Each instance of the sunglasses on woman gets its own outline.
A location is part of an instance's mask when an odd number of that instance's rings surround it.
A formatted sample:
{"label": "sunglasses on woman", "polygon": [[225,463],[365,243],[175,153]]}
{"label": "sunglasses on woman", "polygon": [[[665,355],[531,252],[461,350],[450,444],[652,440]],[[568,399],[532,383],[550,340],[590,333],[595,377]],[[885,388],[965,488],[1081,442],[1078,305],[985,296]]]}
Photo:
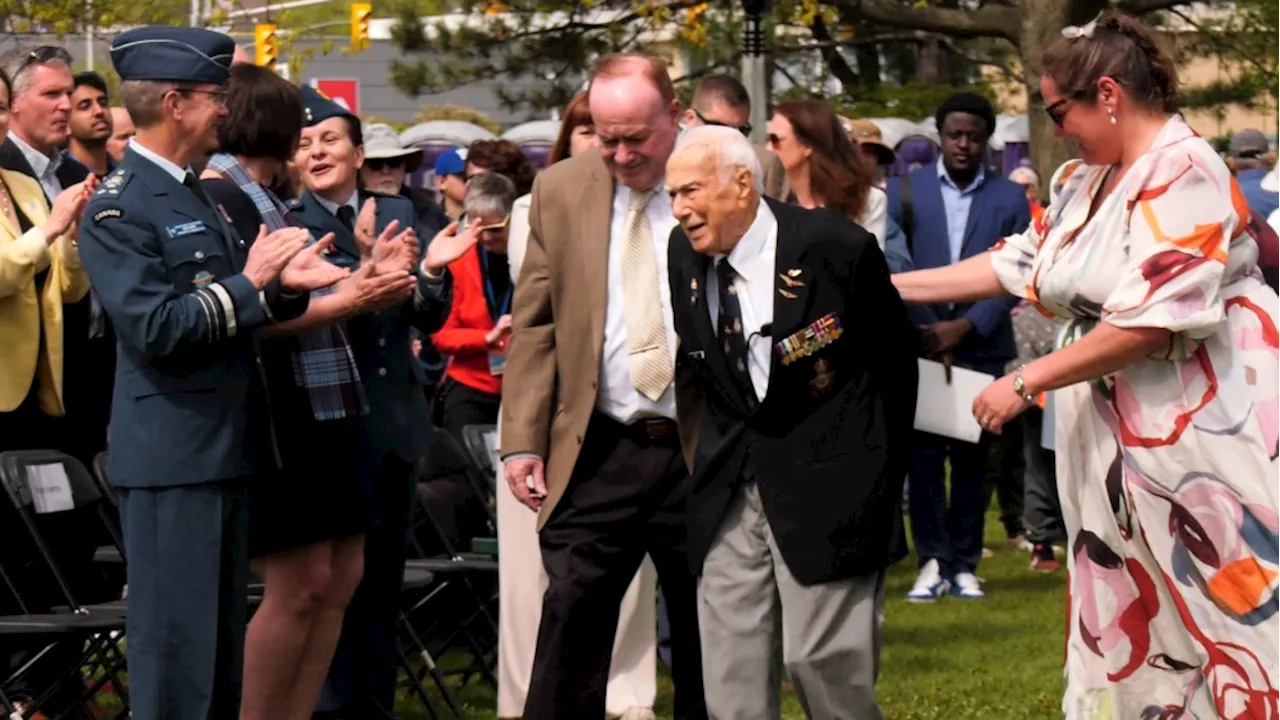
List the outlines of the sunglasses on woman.
{"label": "sunglasses on woman", "polygon": [[505,230],[509,223],[510,215],[507,215],[499,222],[476,227],[476,232],[482,234],[492,232],[500,232]]}
{"label": "sunglasses on woman", "polygon": [[1063,98],[1045,107],[1044,110],[1054,124],[1061,128],[1066,116],[1069,112],[1067,105],[1071,102],[1071,98]]}

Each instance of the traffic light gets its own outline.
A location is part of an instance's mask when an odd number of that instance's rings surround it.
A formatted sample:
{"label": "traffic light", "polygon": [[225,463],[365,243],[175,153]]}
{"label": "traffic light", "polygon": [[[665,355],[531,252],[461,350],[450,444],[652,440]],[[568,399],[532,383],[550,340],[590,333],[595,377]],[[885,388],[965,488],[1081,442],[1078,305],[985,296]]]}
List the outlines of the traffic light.
{"label": "traffic light", "polygon": [[352,3],[350,7],[351,13],[351,43],[354,49],[364,49],[368,47],[370,35],[370,23],[373,11],[371,3]]}
{"label": "traffic light", "polygon": [[255,41],[255,61],[258,66],[273,68],[278,60],[277,26],[273,24],[257,24],[254,31]]}

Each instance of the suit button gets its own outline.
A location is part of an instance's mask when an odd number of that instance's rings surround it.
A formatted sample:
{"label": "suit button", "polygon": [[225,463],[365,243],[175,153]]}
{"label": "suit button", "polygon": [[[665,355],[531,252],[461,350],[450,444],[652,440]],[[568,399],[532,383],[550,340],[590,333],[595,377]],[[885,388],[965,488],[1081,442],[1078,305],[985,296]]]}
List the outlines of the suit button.
{"label": "suit button", "polygon": [[205,254],[201,251],[197,250],[194,255],[195,259],[198,260],[202,260],[205,258]]}
{"label": "suit button", "polygon": [[386,339],[384,338],[379,338],[377,343],[379,347],[386,347],[387,343]]}
{"label": "suit button", "polygon": [[380,377],[384,377],[387,376],[387,369],[384,367],[380,367],[382,368],[378,368],[377,372]]}

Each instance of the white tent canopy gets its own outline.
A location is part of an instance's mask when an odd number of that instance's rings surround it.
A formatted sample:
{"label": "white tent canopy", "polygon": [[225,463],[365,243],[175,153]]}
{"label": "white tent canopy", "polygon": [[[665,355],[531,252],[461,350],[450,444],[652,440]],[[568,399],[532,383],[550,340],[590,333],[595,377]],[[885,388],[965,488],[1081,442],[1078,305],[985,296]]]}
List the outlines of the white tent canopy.
{"label": "white tent canopy", "polygon": [[870,118],[879,127],[885,145],[894,150],[905,139],[914,136],[924,136],[936,144],[939,138],[931,119],[920,123],[916,123],[902,118]]}
{"label": "white tent canopy", "polygon": [[512,127],[502,134],[501,138],[522,146],[527,145],[551,145],[555,142],[561,123],[555,120],[540,120],[528,122]]}
{"label": "white tent canopy", "polygon": [[460,146],[468,146],[473,142],[480,140],[492,140],[498,138],[492,132],[478,125],[469,122],[450,120],[442,120],[421,123],[405,130],[400,136],[401,142],[407,147],[420,147],[428,145],[440,144]]}

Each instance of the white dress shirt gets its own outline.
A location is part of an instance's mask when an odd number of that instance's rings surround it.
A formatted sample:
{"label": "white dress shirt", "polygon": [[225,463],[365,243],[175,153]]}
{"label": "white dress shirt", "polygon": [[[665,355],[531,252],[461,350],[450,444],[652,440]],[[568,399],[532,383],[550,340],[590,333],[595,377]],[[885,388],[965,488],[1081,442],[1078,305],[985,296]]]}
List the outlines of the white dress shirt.
{"label": "white dress shirt", "polygon": [[[313,193],[313,195],[320,205],[336,217],[340,204],[329,200],[317,194]],[[357,189],[343,205],[351,207],[358,217],[360,209],[358,199],[358,191]]]}
{"label": "white dress shirt", "polygon": [[10,131],[8,137],[22,153],[44,190],[51,205],[54,199],[61,193],[63,189],[56,173],[64,159],[61,151],[55,151],[52,157],[44,154],[34,148]]}
{"label": "white dress shirt", "polygon": [[[742,329],[748,340],[748,371],[758,400],[763,401],[768,389],[773,341],[771,337],[759,335],[761,328],[772,323],[778,223],[767,203],[761,200],[754,221],[726,258],[736,273],[734,285],[741,312]],[[727,256],[716,255],[709,267],[706,282],[706,293],[711,322],[718,335],[719,299],[718,277],[715,266]]]}
{"label": "white dress shirt", "polygon": [[[629,347],[623,305],[623,282],[622,263],[631,191],[618,183],[614,192],[611,217],[607,274],[607,298],[599,390],[595,409],[626,425],[642,418],[660,418],[677,419],[673,386],[669,386],[657,402],[650,401],[634,388],[629,367]],[[678,342],[674,327],[668,275],[668,246],[670,233],[677,223],[672,213],[670,198],[660,184],[646,207],[651,231],[656,263],[663,318],[673,369]]]}
{"label": "white dress shirt", "polygon": [[129,141],[129,146],[138,154],[155,164],[170,175],[180,183],[184,183],[188,170],[181,167],[170,160],[161,156],[142,145],[134,138]]}

